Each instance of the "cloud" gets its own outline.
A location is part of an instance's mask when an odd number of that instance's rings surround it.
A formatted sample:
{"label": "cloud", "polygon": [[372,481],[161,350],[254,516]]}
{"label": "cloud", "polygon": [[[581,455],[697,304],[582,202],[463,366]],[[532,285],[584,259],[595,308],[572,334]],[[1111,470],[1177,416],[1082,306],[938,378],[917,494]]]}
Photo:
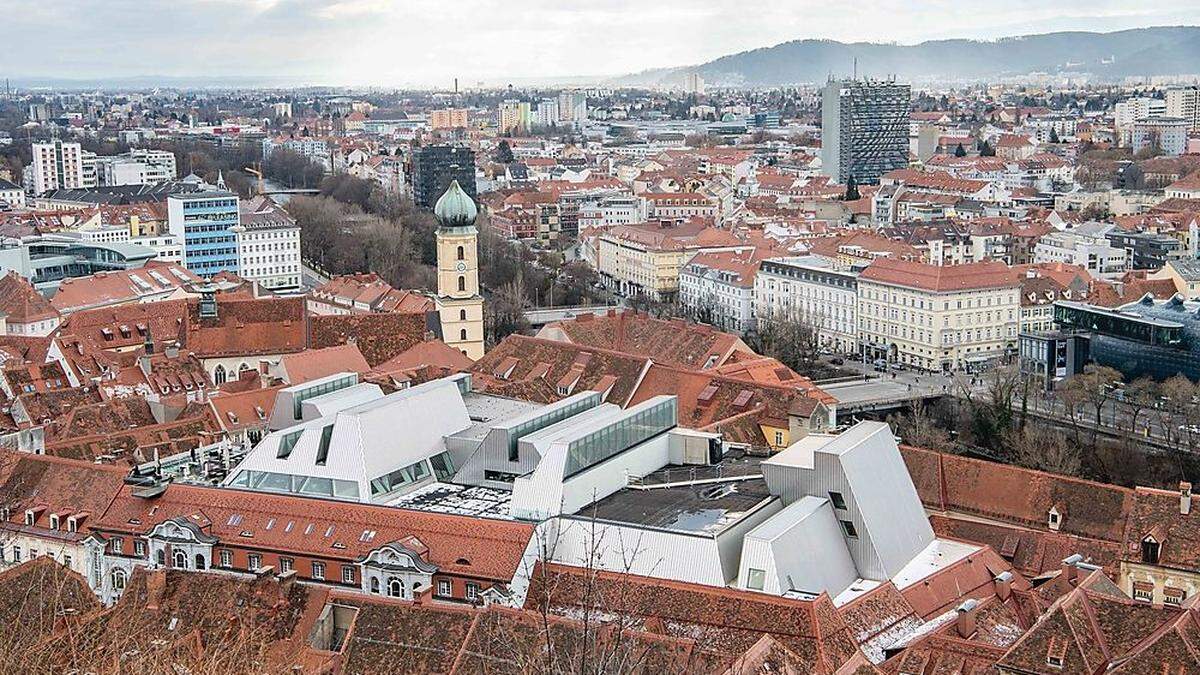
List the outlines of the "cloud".
{"label": "cloud", "polygon": [[147,75],[279,76],[310,83],[399,85],[447,83],[456,75],[465,83],[513,78],[615,75],[655,67],[700,63],[722,55],[803,38],[910,43],[946,37],[992,37],[1058,30],[1104,30],[1194,22],[1200,0],[1130,4],[1124,0],[1007,0],[877,0],[861,3],[832,3],[809,0],[759,0],[733,3],[726,0],[530,0],[514,4],[485,0],[151,0],[0,0],[0,16],[6,17],[4,70],[19,75],[87,78]]}

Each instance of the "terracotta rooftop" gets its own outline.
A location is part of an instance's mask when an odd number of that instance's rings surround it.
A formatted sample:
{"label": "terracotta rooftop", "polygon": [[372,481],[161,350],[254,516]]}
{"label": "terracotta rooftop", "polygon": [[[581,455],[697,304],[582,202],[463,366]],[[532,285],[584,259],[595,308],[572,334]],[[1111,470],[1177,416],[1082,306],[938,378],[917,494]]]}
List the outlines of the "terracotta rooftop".
{"label": "terracotta rooftop", "polygon": [[341,372],[353,372],[361,374],[367,372],[370,367],[355,343],[348,343],[331,347],[308,349],[304,351],[283,356],[280,361],[281,368],[285,374],[289,385],[299,384]]}
{"label": "terracotta rooftop", "polygon": [[10,324],[25,324],[56,319],[60,316],[58,310],[39,293],[28,280],[21,276],[14,270],[0,277],[0,311]]}
{"label": "terracotta rooftop", "polygon": [[436,314],[414,313],[375,313],[371,314],[314,316],[310,318],[309,335],[311,350],[354,343],[370,367],[376,367],[430,337],[430,317],[436,318]]}
{"label": "terracotta rooftop", "polygon": [[1020,284],[1017,275],[1003,262],[987,261],[956,265],[939,266],[888,258],[880,258],[871,263],[861,275],[860,279],[904,287],[937,292],[950,292],[1002,288],[1015,288]]}
{"label": "terracotta rooftop", "polygon": [[641,357],[653,358],[656,362],[693,369],[701,369],[721,365],[737,351],[753,353],[738,336],[718,331],[709,326],[687,322],[681,319],[667,320],[653,318],[646,314],[626,310],[612,311],[602,316],[586,315],[567,321],[551,324],[539,332],[539,336],[569,342],[580,346],[601,348]]}

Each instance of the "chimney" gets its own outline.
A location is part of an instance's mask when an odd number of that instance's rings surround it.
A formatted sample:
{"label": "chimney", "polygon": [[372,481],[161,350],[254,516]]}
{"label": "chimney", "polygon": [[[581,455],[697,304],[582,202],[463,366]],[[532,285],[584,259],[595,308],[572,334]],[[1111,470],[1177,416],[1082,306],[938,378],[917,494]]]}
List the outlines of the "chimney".
{"label": "chimney", "polygon": [[287,593],[289,589],[295,581],[297,574],[294,568],[278,575],[278,579],[280,591],[285,594]]}
{"label": "chimney", "polygon": [[998,598],[1002,601],[1007,600],[1011,594],[1011,583],[1014,575],[1009,571],[1004,571],[994,578],[995,591]]}
{"label": "chimney", "polygon": [[1182,481],[1180,483],[1180,515],[1188,515],[1190,512],[1191,504],[1192,486],[1190,482]]}
{"label": "chimney", "polygon": [[966,600],[957,608],[956,625],[956,629],[959,636],[963,638],[968,638],[975,632],[976,626],[976,618],[979,602],[972,598]]}
{"label": "chimney", "polygon": [[1062,560],[1061,575],[1064,580],[1068,582],[1075,581],[1077,574],[1077,564],[1083,561],[1083,556],[1080,554],[1074,554]]}

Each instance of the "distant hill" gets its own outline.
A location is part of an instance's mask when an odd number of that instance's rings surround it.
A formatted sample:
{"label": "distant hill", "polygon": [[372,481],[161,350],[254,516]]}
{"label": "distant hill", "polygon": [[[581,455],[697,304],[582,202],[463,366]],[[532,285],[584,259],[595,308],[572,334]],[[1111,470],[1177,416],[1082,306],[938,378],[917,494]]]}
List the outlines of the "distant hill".
{"label": "distant hill", "polygon": [[914,45],[845,43],[829,40],[796,40],[769,47],[728,55],[700,65],[650,70],[614,79],[613,84],[629,86],[681,84],[686,73],[699,72],[708,84],[734,86],[770,86],[823,82],[830,76],[849,76],[857,57],[858,73],[878,77],[893,74],[905,81],[970,80],[1035,73],[1089,73],[1101,80],[1112,80],[1134,75],[1144,76],[1200,73],[1200,26],[1176,26],[1125,30],[1111,33],[1061,32],[986,40],[957,39],[930,41]]}

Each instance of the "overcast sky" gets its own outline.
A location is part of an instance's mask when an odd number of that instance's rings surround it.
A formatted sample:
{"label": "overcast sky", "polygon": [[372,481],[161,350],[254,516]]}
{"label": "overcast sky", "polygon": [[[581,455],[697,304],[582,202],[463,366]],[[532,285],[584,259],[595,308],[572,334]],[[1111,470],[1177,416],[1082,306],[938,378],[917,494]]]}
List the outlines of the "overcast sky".
{"label": "overcast sky", "polygon": [[800,0],[511,0],[503,2],[475,0],[0,0],[0,75],[75,78],[160,75],[177,76],[283,76],[314,84],[440,85],[448,87],[456,75],[465,87],[481,80],[493,84],[512,79],[615,75],[657,67],[700,63],[722,55],[803,38],[910,43],[949,37],[987,38],[1062,30],[1108,31],[1135,27],[1197,23],[1200,0],[1005,0],[870,0],[855,2]]}

